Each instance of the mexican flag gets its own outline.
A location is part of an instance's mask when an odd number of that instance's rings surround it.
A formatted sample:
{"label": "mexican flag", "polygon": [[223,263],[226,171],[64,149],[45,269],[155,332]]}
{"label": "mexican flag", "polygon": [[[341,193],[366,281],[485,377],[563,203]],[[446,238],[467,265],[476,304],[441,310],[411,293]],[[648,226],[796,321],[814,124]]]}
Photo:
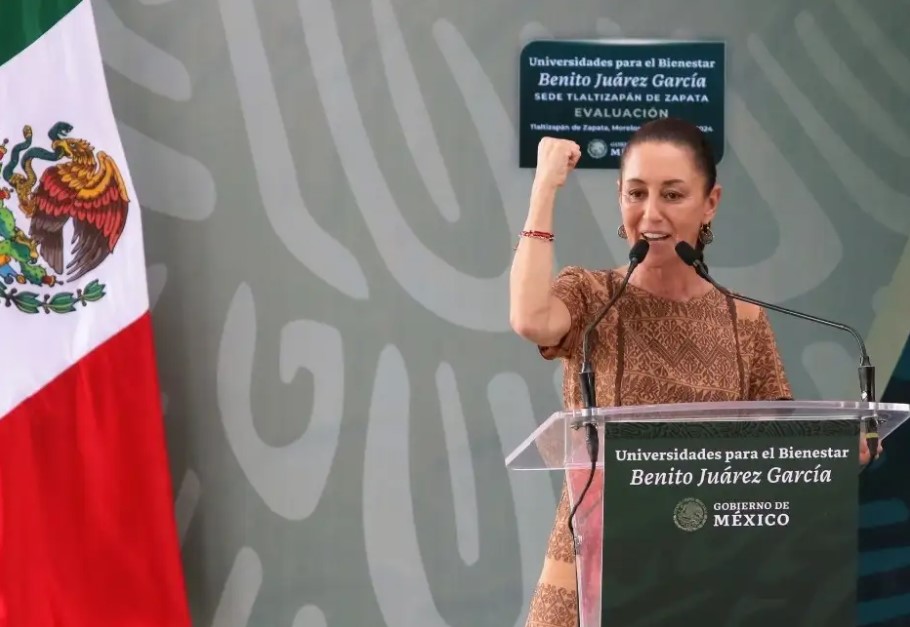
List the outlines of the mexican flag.
{"label": "mexican flag", "polygon": [[189,624],[164,438],[147,289],[140,209],[112,113],[89,0],[1,0],[0,7],[0,336],[3,348],[0,378],[0,625],[7,627],[180,627]]}

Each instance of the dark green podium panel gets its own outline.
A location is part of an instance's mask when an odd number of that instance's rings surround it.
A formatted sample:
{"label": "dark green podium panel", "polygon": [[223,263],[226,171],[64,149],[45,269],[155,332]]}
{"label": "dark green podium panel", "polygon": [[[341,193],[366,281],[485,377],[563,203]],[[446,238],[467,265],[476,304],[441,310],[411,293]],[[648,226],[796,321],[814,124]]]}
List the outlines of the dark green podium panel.
{"label": "dark green podium panel", "polygon": [[725,627],[856,627],[859,423],[851,420],[801,421],[605,424],[604,429],[604,475],[602,625],[612,627]]}

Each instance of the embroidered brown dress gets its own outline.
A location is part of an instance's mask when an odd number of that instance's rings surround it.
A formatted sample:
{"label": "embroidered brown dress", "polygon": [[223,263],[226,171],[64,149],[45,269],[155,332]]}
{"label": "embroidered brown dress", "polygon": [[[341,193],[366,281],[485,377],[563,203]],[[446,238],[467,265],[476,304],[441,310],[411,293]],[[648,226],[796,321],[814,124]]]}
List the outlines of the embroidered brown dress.
{"label": "embroidered brown dress", "polygon": [[[637,405],[667,403],[791,399],[792,395],[766,313],[762,309],[734,301],[716,290],[686,302],[671,301],[630,285],[593,334],[590,359],[596,374],[596,394],[598,406]],[[568,306],[572,321],[570,330],[558,346],[538,348],[545,359],[564,359],[563,397],[566,409],[582,406],[577,374],[580,367],[581,341],[584,328],[619,287],[623,276],[618,271],[602,270],[594,271],[572,266],[559,273],[554,284],[555,294]],[[542,572],[531,603],[527,627],[575,627],[577,623],[577,586],[572,542],[566,524],[570,507],[568,493],[564,485]],[[599,487],[600,481],[591,486],[592,494]]]}

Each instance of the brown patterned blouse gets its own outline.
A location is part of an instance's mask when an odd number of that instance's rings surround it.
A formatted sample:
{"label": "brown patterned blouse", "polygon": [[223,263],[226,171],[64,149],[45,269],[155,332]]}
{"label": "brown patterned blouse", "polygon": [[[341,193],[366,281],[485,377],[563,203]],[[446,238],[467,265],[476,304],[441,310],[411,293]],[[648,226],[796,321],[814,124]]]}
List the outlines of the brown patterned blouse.
{"label": "brown patterned blouse", "polygon": [[[715,289],[686,303],[659,297],[631,284],[598,326],[590,340],[590,359],[596,375],[597,406],[639,405],[665,403],[792,399],[792,394],[765,310],[730,299]],[[571,329],[557,346],[538,348],[545,359],[561,358],[564,363],[563,394],[566,409],[582,407],[577,375],[581,364],[581,341],[584,329],[621,284],[622,274],[615,270],[588,270],[572,265],[559,272],[552,291],[567,305],[571,318]],[[577,623],[577,585],[572,541],[567,528],[570,495],[564,485],[542,572],[531,603],[527,627],[575,627]],[[599,477],[588,494],[596,494],[603,482]]]}

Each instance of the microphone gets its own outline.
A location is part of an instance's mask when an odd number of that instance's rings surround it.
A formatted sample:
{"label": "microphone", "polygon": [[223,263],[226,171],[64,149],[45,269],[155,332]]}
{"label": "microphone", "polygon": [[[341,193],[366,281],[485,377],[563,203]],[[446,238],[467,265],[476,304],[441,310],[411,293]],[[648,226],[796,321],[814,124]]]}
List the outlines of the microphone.
{"label": "microphone", "polygon": [[582,343],[582,363],[579,375],[583,402],[586,409],[596,408],[595,376],[589,358],[590,339],[593,331],[623,293],[634,269],[645,259],[649,249],[649,241],[641,239],[634,244],[629,253],[629,266],[620,287],[609,302],[605,305],[585,330]]}
{"label": "microphone", "polygon": [[[861,356],[861,362],[858,368],[861,401],[869,403],[875,403],[875,369],[871,362],[861,335],[852,327],[845,324],[810,315],[747,297],[731,291],[720,285],[710,274],[701,256],[691,245],[684,241],[679,241],[674,249],[684,263],[694,268],[698,275],[729,297],[798,318],[847,332],[851,334],[857,342]],[[871,458],[870,463],[876,458],[879,443],[877,421],[874,416],[869,416],[866,438]]]}
{"label": "microphone", "polygon": [[576,511],[583,499],[593,480],[599,448],[599,442],[595,422],[591,415],[591,410],[596,407],[595,374],[589,359],[590,355],[590,339],[596,327],[617,301],[624,292],[632,273],[639,264],[643,262],[649,250],[649,241],[640,238],[631,248],[629,254],[629,265],[622,282],[614,295],[602,308],[597,315],[585,329],[582,342],[582,363],[579,374],[580,385],[586,420],[580,424],[576,423],[573,428],[577,429],[582,423],[585,428],[585,437],[586,447],[591,463],[591,467],[588,479],[568,517],[568,527],[574,544],[575,535],[572,521]]}

